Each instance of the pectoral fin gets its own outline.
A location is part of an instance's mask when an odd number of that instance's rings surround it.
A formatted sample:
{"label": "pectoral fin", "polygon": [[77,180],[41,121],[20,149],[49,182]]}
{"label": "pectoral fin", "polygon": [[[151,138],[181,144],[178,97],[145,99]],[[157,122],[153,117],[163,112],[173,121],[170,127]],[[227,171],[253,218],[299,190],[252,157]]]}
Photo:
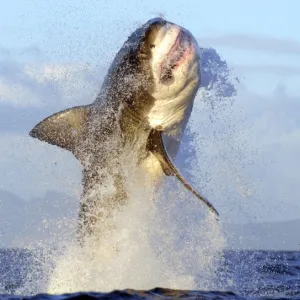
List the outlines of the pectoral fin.
{"label": "pectoral fin", "polygon": [[33,128],[29,134],[33,137],[46,142],[50,144],[55,145],[64,149],[74,152],[77,143],[84,130],[84,126],[86,122],[89,109],[89,106],[81,106],[68,109],[57,113],[49,117],[42,121]]}
{"label": "pectoral fin", "polygon": [[168,176],[176,176],[179,181],[183,184],[185,188],[192,192],[198,199],[206,204],[212,212],[219,216],[217,211],[211,203],[197,192],[192,186],[187,183],[183,177],[176,168],[169,157],[165,148],[164,143],[162,137],[162,132],[156,130],[152,130],[149,136],[147,148],[155,155],[160,162],[164,173]]}

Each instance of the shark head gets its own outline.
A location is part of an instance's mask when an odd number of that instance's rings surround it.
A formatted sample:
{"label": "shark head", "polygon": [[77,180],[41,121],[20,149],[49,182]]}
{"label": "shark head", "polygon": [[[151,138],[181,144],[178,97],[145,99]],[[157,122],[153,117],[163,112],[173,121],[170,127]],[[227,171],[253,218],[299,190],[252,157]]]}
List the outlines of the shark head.
{"label": "shark head", "polygon": [[184,28],[160,18],[156,18],[149,21],[133,32],[124,44],[112,64],[105,81],[104,86],[109,94],[113,97],[121,95],[122,98],[126,98],[124,102],[138,115],[140,119],[147,122],[151,128],[166,131],[178,126],[182,123],[186,123],[192,109],[194,99],[200,84],[200,52],[199,47],[195,39],[189,31]]}

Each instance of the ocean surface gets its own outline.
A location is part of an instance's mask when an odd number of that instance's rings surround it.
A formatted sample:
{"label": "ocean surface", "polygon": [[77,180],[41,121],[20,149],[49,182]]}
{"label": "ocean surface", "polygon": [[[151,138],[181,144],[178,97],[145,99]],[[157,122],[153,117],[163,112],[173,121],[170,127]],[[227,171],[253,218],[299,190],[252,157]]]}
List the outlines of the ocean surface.
{"label": "ocean surface", "polygon": [[[57,295],[51,295],[43,292],[42,287],[48,279],[42,265],[47,263],[42,251],[37,251],[33,252],[29,250],[15,249],[4,249],[0,251],[0,299],[168,299],[172,298],[189,299],[300,299],[300,252],[258,251],[224,251],[222,263],[220,264],[214,284],[215,288],[211,290],[174,290],[162,287],[155,287],[149,290],[135,290],[128,286],[128,289],[116,290],[106,293],[91,291]],[[199,274],[199,280],[201,280],[201,274]],[[24,289],[28,292],[23,294]]]}

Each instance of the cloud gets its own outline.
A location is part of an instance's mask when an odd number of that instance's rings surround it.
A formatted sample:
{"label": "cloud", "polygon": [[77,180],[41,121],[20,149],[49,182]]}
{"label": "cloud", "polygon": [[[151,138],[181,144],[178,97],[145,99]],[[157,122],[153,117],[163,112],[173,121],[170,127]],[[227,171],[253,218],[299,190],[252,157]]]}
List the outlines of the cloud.
{"label": "cloud", "polygon": [[98,68],[82,63],[75,64],[67,63],[59,63],[53,64],[46,60],[42,52],[36,47],[28,47],[26,48],[10,50],[6,48],[0,48],[0,132],[15,132],[27,134],[37,122],[53,113],[68,107],[85,104],[92,102],[99,90],[104,73],[105,67]]}
{"label": "cloud", "polygon": [[201,38],[201,44],[216,47],[220,46],[224,46],[231,47],[235,49],[241,49],[259,51],[264,51],[269,53],[291,55],[300,55],[300,42],[295,40],[280,38],[273,37],[263,36],[236,34],[232,34],[230,35],[225,35],[213,37],[205,37]]}
{"label": "cloud", "polygon": [[260,74],[263,73],[267,73],[272,75],[287,76],[289,77],[296,76],[300,75],[300,66],[282,65],[253,65],[233,64],[232,67],[235,71],[240,72],[244,72],[242,73],[248,72]]}
{"label": "cloud", "polygon": [[99,75],[99,70],[95,70],[90,66],[83,64],[66,64],[68,63],[55,64],[40,62],[25,63],[11,60],[0,60],[0,103],[9,104],[26,107],[26,106],[35,107],[46,105],[63,107],[91,102],[91,99],[94,99],[100,87],[95,84],[100,82],[103,77]]}

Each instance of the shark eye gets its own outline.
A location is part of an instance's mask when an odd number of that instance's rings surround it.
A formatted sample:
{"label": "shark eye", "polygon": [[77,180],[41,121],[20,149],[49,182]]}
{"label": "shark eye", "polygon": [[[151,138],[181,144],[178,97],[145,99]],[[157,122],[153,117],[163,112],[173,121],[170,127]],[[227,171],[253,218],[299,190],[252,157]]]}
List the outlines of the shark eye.
{"label": "shark eye", "polygon": [[155,44],[150,44],[150,48],[155,48]]}

